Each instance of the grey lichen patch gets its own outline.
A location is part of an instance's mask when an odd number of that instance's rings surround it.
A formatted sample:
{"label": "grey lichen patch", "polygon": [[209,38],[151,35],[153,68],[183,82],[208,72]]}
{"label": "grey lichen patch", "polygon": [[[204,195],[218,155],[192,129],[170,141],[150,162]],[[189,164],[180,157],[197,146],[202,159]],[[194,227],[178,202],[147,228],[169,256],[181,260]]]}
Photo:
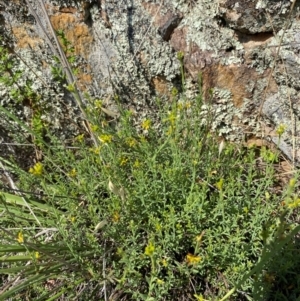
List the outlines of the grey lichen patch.
{"label": "grey lichen patch", "polygon": [[290,5],[289,1],[271,0],[254,0],[250,1],[228,0],[222,0],[220,3],[220,11],[228,26],[240,32],[252,34],[267,32],[277,31],[283,27],[286,21],[286,18],[289,12]]}
{"label": "grey lichen patch", "polygon": [[105,28],[103,24],[102,25],[98,19],[95,23],[95,30],[94,28],[95,36],[94,44],[91,48],[89,55],[88,62],[91,67],[94,79],[97,84],[97,93],[101,95],[104,94],[112,94],[111,78],[115,78],[116,76],[114,69],[114,64],[117,59],[117,51],[110,38],[108,37],[110,36],[109,29]]}
{"label": "grey lichen patch", "polygon": [[282,60],[277,62],[275,78],[278,84],[286,85],[287,83],[293,87],[298,90],[300,89],[299,78],[300,74],[299,70],[300,64],[300,57],[299,53],[300,49],[300,38],[299,34],[300,28],[300,24],[296,21],[289,30],[284,33],[283,31],[280,31],[276,40],[273,41],[272,45],[278,45],[281,36],[283,35],[279,57]]}
{"label": "grey lichen patch", "polygon": [[223,65],[240,64],[242,63],[242,57],[244,52],[242,46],[237,44],[235,49],[236,50],[232,51],[232,55],[226,56],[221,56],[220,59],[220,63]]}
{"label": "grey lichen patch", "polygon": [[281,85],[285,85],[288,84],[298,90],[300,89],[300,85],[299,80],[300,73],[299,69],[300,65],[300,58],[298,55],[291,51],[286,50],[281,53],[281,57],[283,61],[283,64],[278,64],[275,71],[275,78],[277,83]]}
{"label": "grey lichen patch", "polygon": [[258,137],[261,137],[261,124],[257,121],[256,116],[253,112],[253,102],[249,99],[244,99],[242,107],[235,107],[232,100],[232,95],[229,90],[223,89],[215,88],[211,96],[211,100],[202,105],[201,120],[199,121],[200,125],[205,126],[209,125],[212,131],[227,140],[239,143],[244,142],[248,134],[252,134]]}
{"label": "grey lichen patch", "polygon": [[195,84],[191,78],[187,78],[185,81],[184,88],[185,88],[185,92],[184,94],[186,99],[191,100],[192,100],[199,96],[199,87],[196,85]]}
{"label": "grey lichen patch", "polygon": [[[90,93],[102,99],[115,94],[127,105],[132,107],[139,119],[154,115],[153,104],[155,96],[155,88],[151,83],[152,79],[158,77],[174,83],[180,78],[180,64],[167,40],[178,33],[177,49],[186,51],[190,42],[195,44],[193,55],[195,64],[200,63],[192,70],[196,75],[198,71],[207,71],[210,67],[215,71],[211,73],[212,82],[211,87],[215,85],[224,89],[215,89],[211,104],[206,103],[203,107],[203,123],[211,117],[212,127],[214,131],[230,140],[242,139],[244,126],[255,126],[255,118],[249,113],[254,107],[263,102],[261,98],[267,86],[269,70],[273,65],[282,30],[265,43],[257,36],[252,40],[252,35],[246,48],[237,37],[237,33],[246,31],[252,33],[272,31],[266,14],[273,19],[276,31],[283,28],[290,5],[290,1],[268,0],[253,1],[231,0],[226,1],[198,0],[138,0],[126,1],[114,0],[92,1],[58,0],[46,2],[65,8],[54,11],[55,15],[66,11],[79,16],[83,10],[90,21],[74,18],[78,22],[85,23],[93,34],[93,41],[88,45],[83,45],[88,51],[84,64],[89,65],[90,69],[86,68],[86,73],[91,72],[94,80],[90,86]],[[49,48],[35,50],[34,55],[29,52],[19,52],[29,63],[38,75],[56,90],[46,88],[20,63],[25,75],[20,79],[23,86],[27,79],[32,81],[32,88],[41,98],[38,103],[48,113],[41,116],[47,125],[66,137],[75,129],[74,125],[80,118],[75,102],[60,86],[52,82],[50,67],[53,63]],[[297,112],[299,107],[297,100],[299,90],[300,64],[299,56],[300,48],[300,22],[294,17],[292,24],[285,33],[277,65],[271,79],[275,78],[273,93],[277,93],[275,82],[282,88],[277,96],[285,104],[289,104],[287,85],[292,87],[293,112]],[[159,28],[166,29],[165,24],[156,26],[153,15],[143,7],[142,1],[159,8],[159,14],[166,16],[169,12],[177,14],[176,8],[182,14],[183,18],[176,29],[172,28],[171,32],[158,32]],[[270,114],[264,109],[264,114],[272,119],[275,125],[288,122],[291,114],[288,105],[286,109]],[[231,88],[240,80],[229,81],[230,70],[238,69],[240,65],[246,71],[236,74],[250,74],[235,91]],[[197,85],[187,78],[185,84],[186,99],[193,99],[197,92]],[[12,24],[18,24],[26,19],[20,17],[14,18],[18,11],[6,9],[5,16],[13,19]],[[12,104],[8,91],[0,86],[1,100],[4,105]],[[32,110],[29,106],[17,110],[20,116],[30,117]],[[243,103],[242,107],[234,107],[232,98],[241,95],[238,106]],[[250,68],[254,68],[261,76],[257,78]],[[266,103],[271,109],[277,102],[268,102],[271,98]],[[225,68],[212,68],[216,62]],[[239,94],[236,90],[244,90],[250,93]],[[235,16],[246,22],[235,22]],[[288,124],[286,140],[291,132]],[[239,16],[234,14],[228,15],[230,11],[236,11]],[[241,11],[248,4],[248,11]],[[111,103],[116,98],[110,97]],[[37,7],[38,1],[33,6]],[[39,64],[43,60],[45,64]],[[31,22],[32,27],[36,26]]]}
{"label": "grey lichen patch", "polygon": [[269,48],[257,47],[259,48],[254,48],[249,55],[249,57],[251,61],[250,67],[255,68],[255,69],[259,74],[263,74],[265,70],[273,66],[274,60],[274,52]]}
{"label": "grey lichen patch", "polygon": [[144,43],[142,50],[148,62],[149,71],[151,72],[151,76],[162,75],[168,80],[170,81],[175,78],[175,77],[179,72],[180,66],[175,54],[168,43],[161,43],[161,45],[154,45],[148,41]]}
{"label": "grey lichen patch", "polygon": [[[104,28],[101,18],[97,18],[97,11],[91,11],[93,22],[93,29],[97,32],[95,49],[98,53],[91,54],[93,72],[97,75],[99,81],[108,77],[111,82],[118,90],[121,96],[139,105],[145,104],[145,101],[153,94],[151,90],[150,80],[156,76],[162,76],[170,81],[178,75],[179,71],[179,64],[175,54],[168,43],[164,41],[158,33],[157,28],[153,27],[151,16],[144,13],[144,8],[138,1],[130,3],[112,1],[112,0],[105,1],[105,8],[110,20],[111,28]],[[103,86],[100,93],[105,93]]]}
{"label": "grey lichen patch", "polygon": [[198,8],[202,8],[203,10],[203,12],[205,8],[209,10],[217,11],[219,6],[219,5],[217,1],[201,0],[169,0],[169,2],[171,2],[174,7],[180,10],[186,14],[191,12],[193,10]]}
{"label": "grey lichen patch", "polygon": [[97,2],[97,0],[51,0],[51,4],[54,5],[58,5],[63,7],[72,6],[83,6],[92,4]]}
{"label": "grey lichen patch", "polygon": [[271,96],[271,97],[267,98],[263,105],[263,109],[262,110],[264,114],[274,122],[277,124],[286,120],[286,117],[290,115],[289,112],[288,98],[287,95],[291,95],[292,92],[296,93],[296,91],[286,86],[282,86],[280,90],[277,94]]}
{"label": "grey lichen patch", "polygon": [[[266,90],[269,84],[269,78],[267,77],[259,79],[255,83],[255,88],[253,92],[253,97],[251,101],[254,106],[255,104],[258,108],[261,103],[261,98],[265,96],[265,88]],[[251,83],[250,84],[251,86]]]}
{"label": "grey lichen patch", "polygon": [[[220,26],[222,22],[219,12],[218,3],[213,1],[197,0],[192,10],[185,1],[172,1],[177,8],[185,14],[185,16],[178,28],[186,26],[188,27],[188,31],[186,39],[187,43],[195,43],[203,51],[208,51],[212,52],[212,57],[218,59],[222,59],[222,63],[226,65],[233,63],[241,63],[243,54],[241,50],[244,48],[235,36],[234,30],[224,26]],[[224,51],[232,52],[225,56],[224,55]]]}
{"label": "grey lichen patch", "polygon": [[225,138],[229,140],[237,140],[241,139],[241,133],[238,126],[237,121],[242,119],[242,112],[240,108],[237,108],[233,105],[231,92],[227,90],[215,88],[213,91],[212,96],[210,103],[206,103],[202,105],[201,110],[202,110],[201,115],[200,125],[206,126],[205,125],[209,124],[212,131]]}
{"label": "grey lichen patch", "polygon": [[[278,93],[266,99],[263,106],[263,113],[272,121],[276,128],[281,125],[285,127],[285,131],[280,139],[275,135],[271,136],[272,141],[278,145],[279,149],[281,149],[289,158],[293,158],[293,147],[299,150],[300,144],[300,140],[296,138],[300,136],[300,121],[299,92],[296,90],[287,86],[282,85]],[[300,158],[299,156],[294,159],[300,162]]]}

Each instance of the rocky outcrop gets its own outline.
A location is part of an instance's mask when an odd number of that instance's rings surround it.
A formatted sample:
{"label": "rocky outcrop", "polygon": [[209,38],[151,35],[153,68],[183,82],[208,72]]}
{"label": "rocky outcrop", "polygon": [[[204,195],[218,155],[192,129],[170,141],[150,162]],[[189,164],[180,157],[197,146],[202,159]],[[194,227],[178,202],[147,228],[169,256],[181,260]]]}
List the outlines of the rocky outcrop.
{"label": "rocky outcrop", "polygon": [[[299,55],[300,43],[298,9],[299,1],[267,0],[243,1],[239,0],[137,0],[125,1],[115,0],[73,1],[47,0],[44,5],[54,30],[62,30],[73,46],[77,59],[76,63],[79,70],[77,80],[82,91],[88,91],[92,96],[107,100],[107,107],[115,107],[109,95],[117,94],[138,116],[153,114],[152,107],[153,100],[158,97],[166,100],[170,99],[172,87],[176,86],[180,89],[180,63],[177,58],[177,52],[183,52],[186,77],[187,97],[192,99],[198,91],[198,77],[202,74],[205,106],[211,106],[215,113],[213,128],[225,138],[233,140],[247,139],[252,136],[266,136],[280,147],[284,154],[291,159],[300,160],[299,145],[299,88],[300,60]],[[51,86],[50,66],[53,66],[53,50],[50,46],[54,39],[47,40],[43,27],[50,36],[50,31],[42,6],[42,1],[17,0],[11,1],[0,0],[1,8],[1,21],[6,34],[14,37],[13,43],[7,39],[14,51],[26,59],[28,64]],[[37,91],[43,90],[45,100],[52,99],[49,109],[57,111],[56,127],[62,127],[61,121],[72,132],[72,126],[66,121],[62,121],[66,116],[56,107],[62,100],[70,110],[70,118],[78,119],[71,100],[57,87],[61,94],[44,90],[41,83],[36,82],[35,87]],[[281,124],[286,125],[286,131],[280,140],[274,130]],[[9,98],[3,88],[1,104],[8,104]],[[266,127],[274,131],[265,132]]]}

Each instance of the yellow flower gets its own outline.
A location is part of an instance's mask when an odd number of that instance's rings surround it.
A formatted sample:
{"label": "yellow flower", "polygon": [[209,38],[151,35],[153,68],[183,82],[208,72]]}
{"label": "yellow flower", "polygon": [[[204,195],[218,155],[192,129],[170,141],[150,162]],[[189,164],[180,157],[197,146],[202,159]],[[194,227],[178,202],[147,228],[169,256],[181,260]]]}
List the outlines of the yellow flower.
{"label": "yellow flower", "polygon": [[161,224],[157,223],[156,223],[155,227],[156,231],[160,232],[162,229],[162,228]]}
{"label": "yellow flower", "polygon": [[120,216],[118,212],[117,211],[115,212],[114,213],[112,217],[113,222],[117,223],[120,219]]}
{"label": "yellow flower", "polygon": [[189,109],[191,106],[191,102],[186,102],[185,107],[187,109]]}
{"label": "yellow flower", "polygon": [[155,248],[153,244],[152,243],[151,241],[146,247],[145,250],[144,254],[150,257],[152,256],[155,250]]}
{"label": "yellow flower", "polygon": [[175,87],[173,87],[171,91],[172,96],[174,97],[178,95],[178,89]]}
{"label": "yellow flower", "polygon": [[180,60],[183,60],[184,56],[184,52],[183,51],[179,51],[177,54],[177,58]]}
{"label": "yellow flower", "polygon": [[134,138],[130,137],[126,139],[126,144],[130,147],[135,147],[137,144],[137,142]]}
{"label": "yellow flower", "polygon": [[281,137],[283,133],[284,133],[286,129],[286,125],[282,124],[280,124],[276,130],[276,132],[279,136],[280,137]]}
{"label": "yellow flower", "polygon": [[83,143],[84,135],[85,134],[81,134],[79,135],[74,139],[77,141],[81,143],[82,141]]}
{"label": "yellow flower", "polygon": [[172,111],[164,121],[166,121],[170,122],[170,123],[173,127],[177,118],[176,114],[173,112]]}
{"label": "yellow flower", "polygon": [[124,157],[122,157],[120,161],[120,166],[125,166],[127,164],[128,160],[128,158]]}
{"label": "yellow flower", "polygon": [[73,215],[70,219],[71,222],[74,223],[76,219]]}
{"label": "yellow flower", "polygon": [[134,168],[139,168],[141,165],[140,161],[137,159],[136,159],[133,165]]}
{"label": "yellow flower", "polygon": [[184,110],[183,109],[183,104],[182,103],[178,103],[177,105],[177,109],[180,111]]}
{"label": "yellow flower", "polygon": [[96,147],[88,149],[93,153],[97,155],[101,154],[100,153],[101,148],[99,147]]}
{"label": "yellow flower", "polygon": [[190,253],[189,252],[186,256],[186,260],[189,265],[193,265],[196,264],[201,261],[201,257],[200,256],[196,256]]}
{"label": "yellow flower", "polygon": [[40,257],[40,253],[36,251],[35,253],[34,251],[34,258],[38,260]]}
{"label": "yellow flower", "polygon": [[201,293],[200,295],[194,294],[194,298],[195,297],[197,301],[207,301],[209,300],[204,299]]}
{"label": "yellow flower", "polygon": [[103,134],[105,135],[101,135],[100,134],[99,139],[102,143],[110,143],[112,140],[112,135]]}
{"label": "yellow flower", "polygon": [[100,109],[101,109],[101,108],[103,104],[101,100],[95,100],[94,104],[95,106],[95,108]]}
{"label": "yellow flower", "polygon": [[168,265],[168,263],[166,259],[162,259],[161,262],[164,267],[167,267]]}
{"label": "yellow flower", "polygon": [[74,168],[67,174],[71,177],[75,177],[77,174],[77,172],[75,168]]}
{"label": "yellow flower", "polygon": [[43,171],[43,167],[42,163],[38,162],[34,165],[34,166],[29,169],[29,173],[33,174],[34,175],[38,176],[42,175]]}
{"label": "yellow flower", "polygon": [[151,120],[147,119],[145,119],[142,123],[141,125],[144,130],[149,130],[151,126]]}
{"label": "yellow flower", "polygon": [[294,188],[294,187],[296,183],[296,179],[295,178],[291,178],[293,179],[290,179],[289,184],[290,188]]}
{"label": "yellow flower", "polygon": [[164,282],[164,281],[158,278],[156,281],[158,282],[156,283],[160,285],[165,283]]}
{"label": "yellow flower", "polygon": [[99,128],[98,125],[92,125],[94,124],[90,125],[92,132],[97,132]]}
{"label": "yellow flower", "polygon": [[24,242],[24,237],[21,231],[20,233],[19,231],[18,235],[17,240],[20,244]]}
{"label": "yellow flower", "polygon": [[297,199],[296,199],[292,202],[287,205],[288,207],[292,209],[296,208],[300,206],[300,198],[299,198]]}
{"label": "yellow flower", "polygon": [[218,190],[222,190],[223,186],[224,179],[222,178],[214,185],[216,186]]}

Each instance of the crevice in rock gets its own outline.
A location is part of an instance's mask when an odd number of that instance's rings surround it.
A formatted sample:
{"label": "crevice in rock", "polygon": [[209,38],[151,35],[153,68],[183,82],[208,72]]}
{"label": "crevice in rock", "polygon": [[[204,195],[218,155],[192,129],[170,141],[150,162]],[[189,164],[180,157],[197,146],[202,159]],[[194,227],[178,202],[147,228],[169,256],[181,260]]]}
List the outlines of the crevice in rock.
{"label": "crevice in rock", "polygon": [[243,33],[239,31],[235,30],[235,34],[239,42],[245,44],[243,43],[254,42],[259,42],[263,43],[265,42],[274,36],[273,32],[266,32],[262,33],[250,34]]}

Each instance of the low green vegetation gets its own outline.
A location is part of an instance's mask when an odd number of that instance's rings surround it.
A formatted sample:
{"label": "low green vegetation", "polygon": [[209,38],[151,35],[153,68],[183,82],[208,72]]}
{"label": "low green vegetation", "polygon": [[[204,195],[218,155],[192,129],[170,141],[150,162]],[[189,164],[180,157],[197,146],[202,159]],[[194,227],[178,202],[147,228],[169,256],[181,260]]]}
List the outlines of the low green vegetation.
{"label": "low green vegetation", "polygon": [[[122,95],[114,95],[119,110],[118,114],[107,110],[100,99],[90,99],[86,111],[86,131],[76,136],[67,144],[56,137],[40,118],[43,109],[38,106],[39,97],[34,94],[34,111],[30,126],[16,116],[8,108],[0,107],[3,114],[22,128],[25,141],[30,134],[37,156],[28,169],[20,168],[15,158],[0,158],[1,164],[14,178],[20,194],[5,190],[0,194],[1,222],[0,228],[1,288],[0,300],[102,300],[296,300],[300,293],[297,273],[300,263],[299,251],[295,237],[299,230],[297,223],[297,211],[300,204],[296,173],[291,174],[288,184],[284,187],[276,169],[280,160],[278,153],[265,148],[259,149],[224,142],[210,131],[210,124],[214,117],[212,113],[205,126],[198,126],[202,104],[201,91],[195,100],[189,101],[174,88],[172,100],[164,104],[156,103],[157,119],[144,118],[137,126],[133,114],[122,105]],[[7,82],[10,66],[1,69],[1,80],[14,89],[18,76]],[[2,62],[8,62],[8,55],[2,47]],[[27,83],[26,97],[34,92]],[[62,82],[64,78],[56,67],[55,73]],[[22,89],[16,97],[25,96]],[[70,93],[76,91],[67,86]]]}

